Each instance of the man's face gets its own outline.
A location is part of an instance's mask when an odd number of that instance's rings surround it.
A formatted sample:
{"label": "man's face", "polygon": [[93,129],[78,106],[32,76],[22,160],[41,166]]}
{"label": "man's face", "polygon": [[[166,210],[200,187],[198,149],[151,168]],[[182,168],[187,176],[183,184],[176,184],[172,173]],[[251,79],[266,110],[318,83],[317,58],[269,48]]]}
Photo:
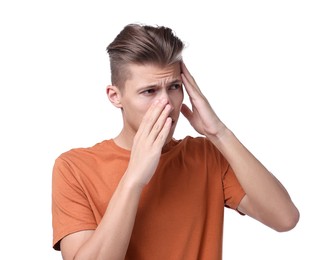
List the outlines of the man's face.
{"label": "man's face", "polygon": [[183,93],[180,64],[179,63],[162,68],[154,65],[130,65],[129,68],[131,76],[128,80],[126,80],[124,88],[121,94],[120,103],[121,101],[124,125],[123,131],[128,134],[129,137],[133,137],[136,133],[144,115],[153,102],[158,99],[167,99],[169,104],[171,105],[173,109],[169,116],[172,118],[172,127],[169,135],[167,139],[168,143],[171,139],[173,134],[178,120],[183,99]]}

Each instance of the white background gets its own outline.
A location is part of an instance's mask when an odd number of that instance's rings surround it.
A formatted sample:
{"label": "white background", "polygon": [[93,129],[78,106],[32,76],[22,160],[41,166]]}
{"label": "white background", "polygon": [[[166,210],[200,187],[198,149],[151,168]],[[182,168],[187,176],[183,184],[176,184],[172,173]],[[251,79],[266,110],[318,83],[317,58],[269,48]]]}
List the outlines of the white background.
{"label": "white background", "polygon": [[[301,213],[300,222],[294,230],[286,233],[278,233],[247,217],[243,217],[231,210],[225,210],[224,259],[325,259],[323,234],[324,230],[324,142],[325,32],[325,10],[323,1],[179,1],[35,1],[0,1],[0,99],[1,127],[0,144],[1,154],[0,168],[1,242],[0,259],[61,259],[60,253],[51,248],[52,237],[51,216],[51,172],[55,158],[61,153],[71,148],[88,146],[115,136],[121,128],[120,112],[109,103],[105,95],[105,87],[110,82],[108,56],[104,50],[125,24],[135,22],[170,26],[187,45],[184,55],[185,62],[220,117],[239,138],[280,180],[287,188]],[[188,134],[197,135],[183,117],[177,128],[176,137],[180,138]]]}

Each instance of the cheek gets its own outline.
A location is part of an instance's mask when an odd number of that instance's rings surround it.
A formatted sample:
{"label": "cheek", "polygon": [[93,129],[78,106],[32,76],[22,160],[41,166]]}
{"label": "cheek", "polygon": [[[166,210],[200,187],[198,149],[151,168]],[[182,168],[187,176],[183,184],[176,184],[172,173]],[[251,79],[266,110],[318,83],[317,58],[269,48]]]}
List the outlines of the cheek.
{"label": "cheek", "polygon": [[182,87],[181,94],[181,103],[183,103],[184,97],[184,92]]}
{"label": "cheek", "polygon": [[178,93],[177,94],[175,98],[175,106],[179,109],[180,109],[184,99],[184,95],[183,91],[181,91]]}
{"label": "cheek", "polygon": [[151,104],[151,102],[147,102],[148,101],[144,102],[140,102],[132,103],[133,104],[128,106],[128,112],[130,120],[141,121],[143,117],[149,108]]}

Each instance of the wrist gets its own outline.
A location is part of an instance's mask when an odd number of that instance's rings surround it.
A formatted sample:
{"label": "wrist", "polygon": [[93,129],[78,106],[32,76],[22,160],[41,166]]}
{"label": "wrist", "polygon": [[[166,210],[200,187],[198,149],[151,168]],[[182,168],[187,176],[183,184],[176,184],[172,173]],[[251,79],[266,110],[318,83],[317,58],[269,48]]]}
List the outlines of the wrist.
{"label": "wrist", "polygon": [[216,134],[207,136],[207,137],[216,147],[220,148],[225,145],[227,145],[227,141],[228,143],[234,135],[233,132],[224,125],[223,126],[223,127],[219,129]]}
{"label": "wrist", "polygon": [[212,133],[208,133],[207,132],[206,137],[212,141],[212,140],[217,141],[221,140],[224,136],[232,132],[226,127],[226,125],[221,122],[219,122],[218,126],[217,126],[215,131]]}
{"label": "wrist", "polygon": [[141,192],[146,184],[146,183],[143,182],[139,180],[139,179],[135,177],[138,176],[136,173],[132,172],[132,174],[127,170],[123,176],[121,182],[123,183],[123,187],[130,190],[134,191],[138,191]]}

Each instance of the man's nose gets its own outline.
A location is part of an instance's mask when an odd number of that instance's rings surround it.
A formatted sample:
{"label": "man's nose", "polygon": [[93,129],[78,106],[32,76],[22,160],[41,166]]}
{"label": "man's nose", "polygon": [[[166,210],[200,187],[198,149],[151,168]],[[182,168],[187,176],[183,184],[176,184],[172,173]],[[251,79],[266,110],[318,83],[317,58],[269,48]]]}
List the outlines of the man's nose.
{"label": "man's nose", "polygon": [[171,105],[173,108],[173,105],[169,94],[165,89],[163,92],[162,90],[160,97],[161,99],[165,99],[167,100],[167,104]]}

